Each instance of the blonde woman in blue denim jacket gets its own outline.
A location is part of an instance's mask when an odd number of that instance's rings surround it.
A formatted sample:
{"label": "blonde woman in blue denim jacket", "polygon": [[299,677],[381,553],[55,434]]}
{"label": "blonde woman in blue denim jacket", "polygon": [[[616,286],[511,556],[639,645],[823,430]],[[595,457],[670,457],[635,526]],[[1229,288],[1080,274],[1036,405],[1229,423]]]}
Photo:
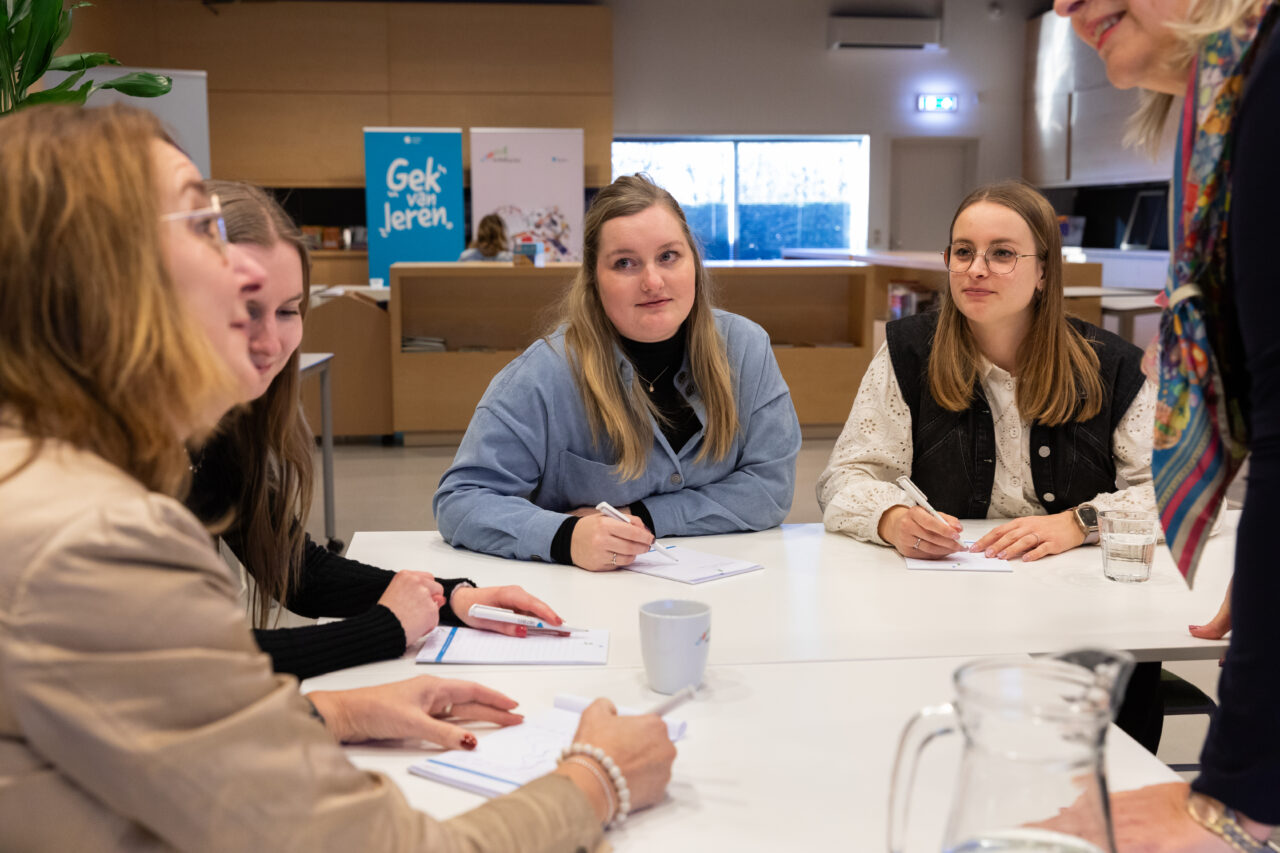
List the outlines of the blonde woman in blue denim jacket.
{"label": "blonde woman in blue denim jacket", "polygon": [[[432,503],[441,534],[452,545],[501,556],[559,562],[598,572],[626,566],[659,536],[699,535],[764,529],[781,523],[791,506],[801,430],[765,331],[745,318],[713,309],[708,292],[710,281],[680,207],[671,195],[642,176],[626,176],[600,192],[586,215],[582,269],[566,296],[558,329],[537,341],[495,377],[478,406],[451,467],[443,477]],[[629,515],[630,523],[607,518],[592,507],[605,500]]]}

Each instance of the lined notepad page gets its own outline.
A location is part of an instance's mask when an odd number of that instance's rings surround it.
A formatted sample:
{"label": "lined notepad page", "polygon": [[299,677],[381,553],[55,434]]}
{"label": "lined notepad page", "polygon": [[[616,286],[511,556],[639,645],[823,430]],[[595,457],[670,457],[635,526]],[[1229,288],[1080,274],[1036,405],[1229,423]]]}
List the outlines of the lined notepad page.
{"label": "lined notepad page", "polygon": [[639,555],[632,563],[624,568],[631,571],[691,584],[695,584],[761,569],[760,565],[749,561],[725,557],[676,545],[664,545],[659,543],[657,547],[676,557],[679,563],[672,563],[651,552]]}
{"label": "lined notepad page", "polygon": [[438,627],[428,635],[416,658],[417,663],[475,664],[606,664],[608,656],[609,630],[590,630],[565,637],[532,633],[522,638],[465,627]]}
{"label": "lined notepad page", "polygon": [[[409,767],[412,773],[486,796],[495,796],[511,792],[520,786],[554,770],[561,750],[570,744],[579,724],[581,712],[591,700],[574,696],[557,696],[554,707],[528,715],[522,724],[502,729],[480,738],[475,751],[454,750],[424,759]],[[665,718],[672,741],[682,739],[686,730],[685,722]],[[620,708],[622,714],[638,713],[635,709]]]}

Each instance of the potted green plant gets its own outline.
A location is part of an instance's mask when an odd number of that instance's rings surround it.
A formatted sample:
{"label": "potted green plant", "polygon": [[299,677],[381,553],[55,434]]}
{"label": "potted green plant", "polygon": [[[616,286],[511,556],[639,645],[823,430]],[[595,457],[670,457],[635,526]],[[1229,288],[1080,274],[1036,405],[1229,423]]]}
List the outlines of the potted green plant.
{"label": "potted green plant", "polygon": [[[62,0],[0,0],[0,115],[30,105],[42,103],[84,104],[87,98],[99,89],[113,89],[132,96],[155,97],[170,92],[172,78],[146,72],[135,72],[101,82],[81,81],[88,69],[102,65],[120,65],[119,61],[107,54],[92,52],[54,56],[54,52],[64,43],[71,31],[73,10],[93,5],[87,2],[77,2],[64,9]],[[29,91],[48,71],[70,72],[66,79],[51,88],[33,92]]]}

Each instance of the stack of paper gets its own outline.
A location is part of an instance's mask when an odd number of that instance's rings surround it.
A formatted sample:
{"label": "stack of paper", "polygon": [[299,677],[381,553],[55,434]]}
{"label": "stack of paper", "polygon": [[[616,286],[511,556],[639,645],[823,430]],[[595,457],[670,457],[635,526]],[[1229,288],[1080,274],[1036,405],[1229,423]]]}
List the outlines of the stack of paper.
{"label": "stack of paper", "polygon": [[679,562],[673,563],[652,551],[638,556],[626,569],[636,572],[691,584],[695,584],[761,569],[760,565],[749,561],[724,557],[683,547],[658,543],[655,547],[675,557]]}
{"label": "stack of paper", "polygon": [[465,627],[439,627],[428,634],[416,658],[417,663],[474,664],[607,664],[610,633],[606,630],[592,630],[565,636],[532,633],[523,638]]}
{"label": "stack of paper", "polygon": [[[1013,572],[1013,567],[1007,560],[987,557],[982,552],[974,553],[964,550],[936,559],[906,558],[907,568],[913,570],[960,571]],[[973,544],[974,540],[960,543],[967,548]]]}
{"label": "stack of paper", "polygon": [[[561,750],[570,744],[578,726],[581,712],[592,700],[574,696],[558,696],[553,708],[529,715],[522,724],[499,730],[480,739],[474,751],[453,750],[420,761],[409,767],[412,773],[486,796],[495,796],[507,793],[554,770]],[[686,723],[667,719],[668,733],[673,741],[681,739],[686,731]],[[637,710],[622,708],[620,714],[636,714]]]}

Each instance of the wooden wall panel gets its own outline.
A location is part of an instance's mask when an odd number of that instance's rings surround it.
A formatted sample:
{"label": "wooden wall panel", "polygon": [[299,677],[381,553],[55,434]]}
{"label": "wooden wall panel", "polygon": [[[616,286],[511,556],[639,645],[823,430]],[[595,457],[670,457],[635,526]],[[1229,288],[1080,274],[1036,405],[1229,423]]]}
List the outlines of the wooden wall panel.
{"label": "wooden wall panel", "polygon": [[[611,183],[612,99],[610,95],[500,94],[434,94],[393,92],[390,96],[390,123],[394,126],[461,127],[511,127],[584,128],[584,180],[587,187],[605,186]],[[464,168],[469,170],[469,140],[464,138],[463,152]]]}
{"label": "wooden wall panel", "polygon": [[107,0],[92,7],[78,9],[73,12],[73,27],[71,35],[59,50],[59,54],[86,52],[106,52],[128,66],[158,66],[156,9],[161,0]]}
{"label": "wooden wall panel", "polygon": [[209,96],[211,139],[211,170],[214,177],[243,180],[270,186],[333,186],[364,187],[363,126],[386,126],[388,111],[386,94],[246,93],[210,91]]}
{"label": "wooden wall panel", "polygon": [[164,67],[207,69],[210,91],[303,92],[386,92],[388,85],[386,53],[387,35],[386,7],[380,3],[308,2],[238,3],[206,7],[196,2],[164,0],[157,5],[157,25],[162,36],[157,49]]}
{"label": "wooden wall panel", "polygon": [[388,6],[389,31],[388,54],[392,91],[500,93],[592,93],[609,95],[612,91],[612,25],[609,9],[602,7],[502,4],[395,3]]}
{"label": "wooden wall panel", "polygon": [[362,127],[392,125],[584,128],[586,186],[602,186],[611,182],[612,102],[611,11],[599,6],[444,3],[275,2],[204,5],[197,0],[107,0],[100,6],[77,11],[76,29],[65,50],[107,50],[129,65],[208,71],[213,175],[279,186],[364,186]]}

